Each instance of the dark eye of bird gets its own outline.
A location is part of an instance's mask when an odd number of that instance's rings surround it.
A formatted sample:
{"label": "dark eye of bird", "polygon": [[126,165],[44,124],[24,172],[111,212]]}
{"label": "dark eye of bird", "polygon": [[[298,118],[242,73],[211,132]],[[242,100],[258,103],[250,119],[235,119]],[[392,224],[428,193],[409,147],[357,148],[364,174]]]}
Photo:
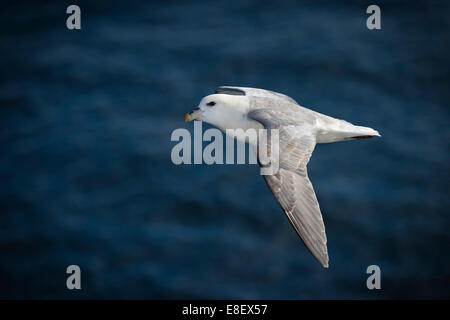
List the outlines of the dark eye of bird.
{"label": "dark eye of bird", "polygon": [[216,103],[214,101],[210,101],[212,102],[207,103],[207,106],[214,106]]}

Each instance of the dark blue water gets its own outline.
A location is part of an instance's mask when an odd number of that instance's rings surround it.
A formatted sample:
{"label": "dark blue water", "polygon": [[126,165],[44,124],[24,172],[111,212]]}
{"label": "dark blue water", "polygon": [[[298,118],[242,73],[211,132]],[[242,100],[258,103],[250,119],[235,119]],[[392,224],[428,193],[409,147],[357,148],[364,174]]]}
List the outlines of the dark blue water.
{"label": "dark blue water", "polygon": [[[10,1],[2,5],[0,16],[0,298],[300,298],[450,298],[449,126],[450,108],[449,3],[442,1],[417,2],[403,1],[378,2],[382,11],[382,30],[370,31],[365,25],[367,3],[357,1],[333,2],[212,1],[122,2],[77,1],[82,10],[82,30],[70,32],[65,26],[67,3]],[[308,170],[319,200],[327,229],[330,269],[323,269],[301,243],[254,165],[173,165],[170,158],[172,130],[182,127],[193,131],[192,123],[184,124],[182,116],[219,85],[262,87],[287,94],[303,105],[320,112],[379,130],[383,138],[316,146]],[[77,263],[82,269],[82,291],[66,290],[66,266]],[[381,267],[381,291],[366,290],[366,268],[373,263]]]}

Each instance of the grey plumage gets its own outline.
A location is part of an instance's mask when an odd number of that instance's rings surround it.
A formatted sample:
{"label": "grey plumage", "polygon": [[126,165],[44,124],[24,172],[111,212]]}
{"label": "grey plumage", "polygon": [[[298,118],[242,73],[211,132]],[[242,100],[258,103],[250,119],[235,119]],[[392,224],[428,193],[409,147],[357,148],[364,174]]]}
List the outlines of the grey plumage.
{"label": "grey plumage", "polygon": [[[264,176],[268,186],[280,204],[294,228],[306,246],[323,267],[328,267],[327,241],[323,219],[314,190],[307,173],[307,165],[317,142],[332,142],[361,137],[379,135],[376,131],[370,128],[355,126],[343,120],[336,119],[313,111],[300,106],[291,98],[285,95],[266,90],[240,87],[220,87],[215,93],[238,95],[245,95],[249,100],[250,105],[247,118],[261,123],[266,129],[279,129],[279,171],[274,175],[268,175]],[[270,137],[267,144],[270,151]]]}
{"label": "grey plumage", "polygon": [[[313,188],[308,176],[306,167],[316,144],[315,137],[310,133],[313,123],[312,116],[302,117],[302,121],[295,121],[294,112],[287,107],[293,103],[283,100],[276,104],[279,109],[258,108],[258,99],[254,99],[253,109],[248,113],[248,117],[261,123],[267,129],[279,129],[279,171],[274,175],[265,175],[264,179],[281,206],[299,236],[313,255],[324,267],[328,267],[327,241],[324,224],[319,205]],[[268,138],[269,148],[271,139]],[[267,104],[269,100],[263,100]]]}
{"label": "grey plumage", "polygon": [[[215,94],[209,95],[203,98],[197,108],[185,115],[185,121],[202,120],[219,128],[228,135],[240,141],[247,142],[256,148],[267,147],[261,155],[257,152],[259,164],[263,167],[261,171],[268,186],[279,203],[294,228],[306,246],[323,267],[328,267],[327,240],[324,223],[319,205],[314,190],[307,173],[307,165],[316,144],[380,136],[376,130],[366,127],[356,126],[346,121],[327,116],[301,106],[293,99],[285,95],[267,90],[252,88],[226,86],[218,88]],[[278,129],[273,134],[278,134],[278,139],[274,139],[278,144],[278,156],[276,146],[271,146],[272,140],[272,130],[267,130],[267,145],[258,145],[258,139],[249,137],[241,133],[246,129],[259,130],[263,128],[270,129]],[[231,134],[228,129],[241,129],[239,133]],[[268,155],[271,162],[266,165],[264,154]],[[272,148],[275,153],[271,155]]]}

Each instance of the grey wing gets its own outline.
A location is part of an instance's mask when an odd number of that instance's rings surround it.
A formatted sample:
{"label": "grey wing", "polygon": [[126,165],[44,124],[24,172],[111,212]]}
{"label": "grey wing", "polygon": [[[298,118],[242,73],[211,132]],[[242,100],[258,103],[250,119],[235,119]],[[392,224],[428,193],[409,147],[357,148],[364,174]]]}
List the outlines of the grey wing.
{"label": "grey wing", "polygon": [[286,95],[267,90],[261,89],[242,87],[228,87],[222,86],[217,89],[215,93],[234,95],[243,95],[249,97],[250,106],[250,110],[256,110],[265,109],[266,113],[264,116],[269,118],[273,121],[277,121],[277,123],[269,123],[273,126],[278,126],[282,124],[287,125],[297,125],[306,124],[313,125],[316,123],[316,119],[320,114],[301,106],[294,100]]}
{"label": "grey wing", "polygon": [[287,101],[291,103],[298,104],[295,100],[286,95],[268,90],[262,89],[245,87],[225,86],[221,86],[215,92],[218,93],[236,95],[243,95],[251,97],[257,97],[274,98]]}
{"label": "grey wing", "polygon": [[[267,184],[289,219],[294,228],[306,246],[323,267],[328,267],[327,241],[324,224],[319,205],[312,185],[308,177],[306,166],[314,149],[316,143],[311,131],[306,124],[303,126],[295,126],[283,124],[283,120],[276,116],[284,117],[279,114],[274,114],[272,110],[260,109],[249,112],[248,117],[261,123],[266,128],[275,128],[279,129],[279,169],[276,174],[264,176]],[[269,149],[271,139],[268,139]]]}

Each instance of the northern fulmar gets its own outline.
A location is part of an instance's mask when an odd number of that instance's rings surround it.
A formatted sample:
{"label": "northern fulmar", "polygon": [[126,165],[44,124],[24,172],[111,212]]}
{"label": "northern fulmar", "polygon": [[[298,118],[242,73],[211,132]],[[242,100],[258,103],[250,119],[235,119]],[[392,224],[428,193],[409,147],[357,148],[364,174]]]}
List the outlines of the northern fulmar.
{"label": "northern fulmar", "polygon": [[308,177],[306,166],[317,143],[327,143],[348,140],[369,138],[380,135],[377,131],[371,128],[354,125],[346,121],[330,117],[301,106],[294,100],[286,95],[267,90],[253,88],[222,86],[217,89],[215,93],[204,97],[197,108],[185,115],[185,121],[201,120],[217,127],[227,133],[227,129],[268,129],[277,129],[279,141],[278,169],[274,175],[264,175],[264,179],[298,234],[306,246],[323,267],[328,267],[327,241],[324,224],[319,205],[312,185]]}

